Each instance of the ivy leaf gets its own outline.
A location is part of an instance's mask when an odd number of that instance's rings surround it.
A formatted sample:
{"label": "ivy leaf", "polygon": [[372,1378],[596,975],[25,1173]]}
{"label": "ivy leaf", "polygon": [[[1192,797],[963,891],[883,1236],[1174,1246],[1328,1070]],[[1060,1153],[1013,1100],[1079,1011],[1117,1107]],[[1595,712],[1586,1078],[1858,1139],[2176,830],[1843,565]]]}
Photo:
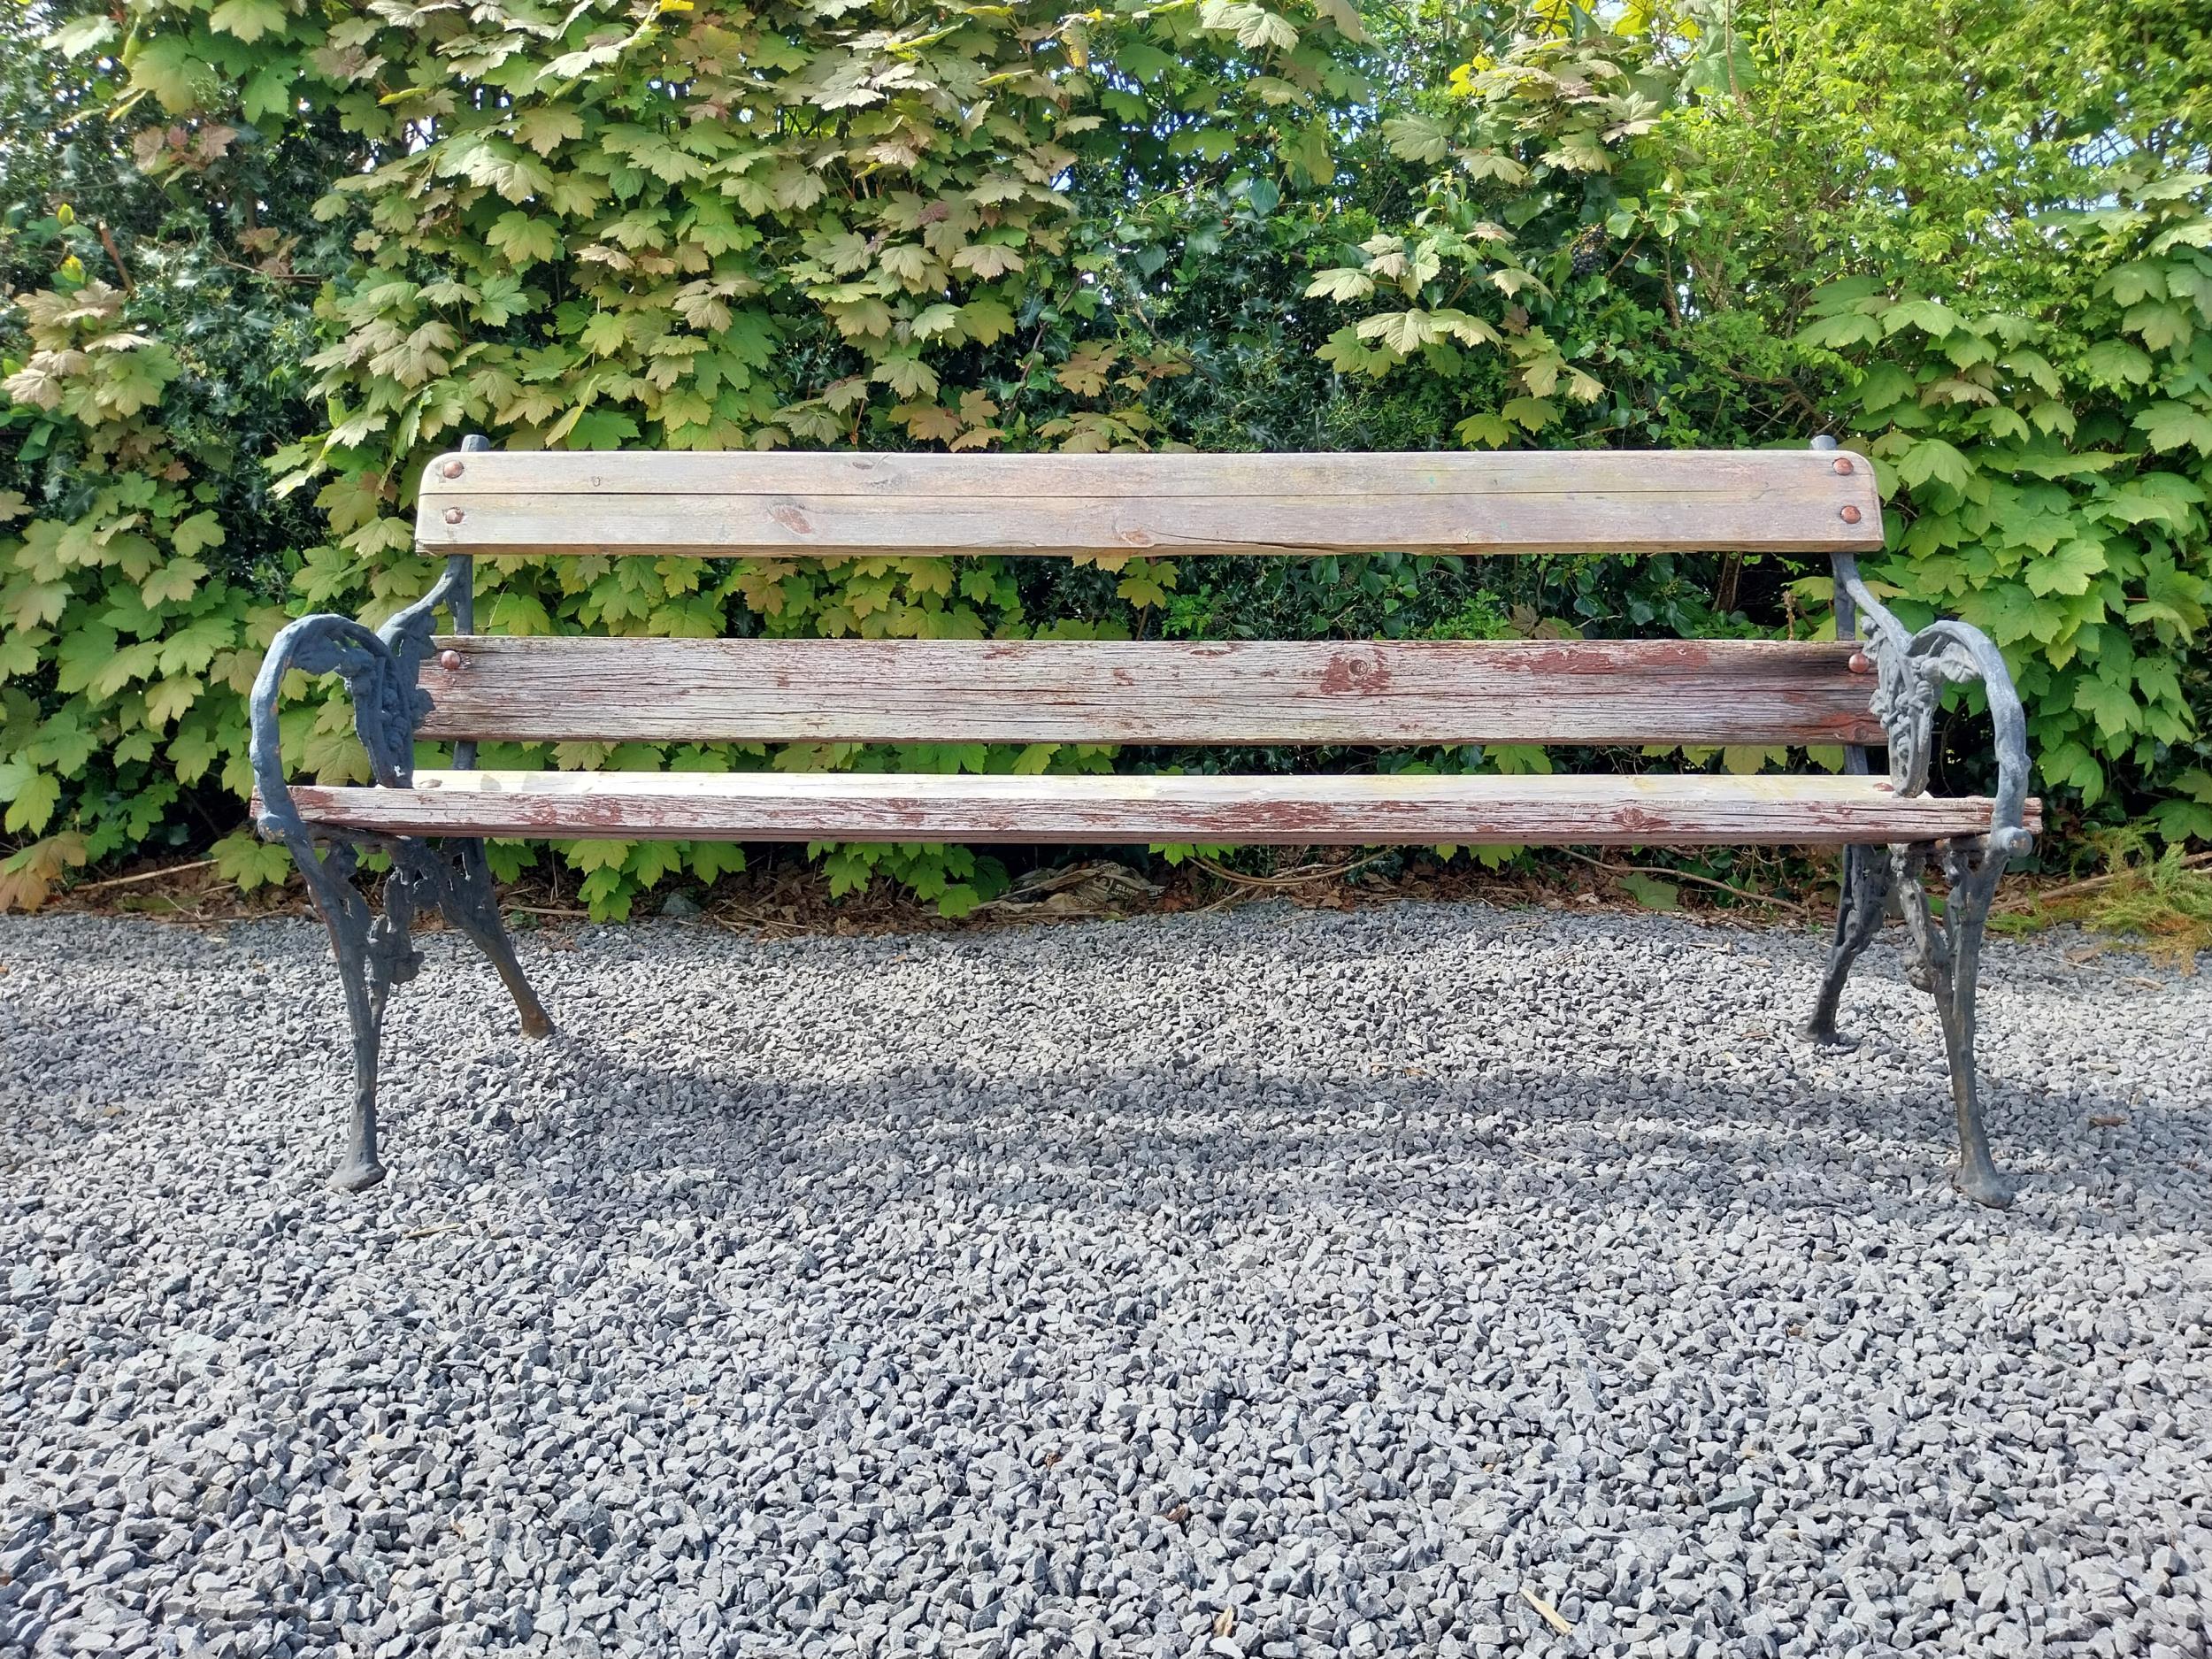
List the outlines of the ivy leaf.
{"label": "ivy leaf", "polygon": [[1679,887],[1640,872],[1628,870],[1617,877],[1618,885],[1643,909],[1659,911],[1675,911],[1680,909]]}

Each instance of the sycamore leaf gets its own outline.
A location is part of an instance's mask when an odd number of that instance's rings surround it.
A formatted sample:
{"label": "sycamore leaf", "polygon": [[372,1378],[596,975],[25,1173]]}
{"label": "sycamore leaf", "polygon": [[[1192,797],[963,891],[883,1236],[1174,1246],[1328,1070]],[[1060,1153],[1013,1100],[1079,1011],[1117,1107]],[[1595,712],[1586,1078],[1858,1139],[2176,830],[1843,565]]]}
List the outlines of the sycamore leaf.
{"label": "sycamore leaf", "polygon": [[1450,150],[1448,136],[1433,120],[1423,115],[1410,115],[1385,120],[1381,134],[1391,150],[1402,159],[1420,163],[1441,161]]}
{"label": "sycamore leaf", "polygon": [[2145,346],[2154,351],[2177,348],[2188,342],[2194,331],[2183,307],[2171,302],[2146,302],[2130,308],[2123,317],[2121,327],[2140,337]]}
{"label": "sycamore leaf", "polygon": [[961,327],[972,341],[987,346],[1013,331],[1015,319],[1010,309],[999,300],[987,295],[972,299],[959,308],[958,317]]}
{"label": "sycamore leaf", "polygon": [[1349,267],[1336,267],[1318,273],[1303,290],[1306,297],[1326,297],[1341,303],[1365,297],[1374,292],[1374,280],[1365,272]]}
{"label": "sycamore leaf", "polygon": [[1918,488],[1933,481],[1963,492],[1974,478],[1974,466],[1956,448],[1940,439],[1930,438],[1916,441],[1897,463],[1898,477],[1909,487]]}
{"label": "sycamore leaf", "polygon": [[935,371],[915,356],[895,353],[887,357],[876,365],[871,378],[889,386],[902,400],[916,401],[934,398],[940,381]]}
{"label": "sycamore leaf", "polygon": [[282,843],[264,842],[250,831],[240,831],[216,841],[211,849],[219,875],[246,891],[282,883],[292,869],[290,856]]}
{"label": "sycamore leaf", "polygon": [[116,36],[116,24],[111,17],[96,14],[73,19],[44,38],[40,44],[70,58],[81,56],[108,44]]}
{"label": "sycamore leaf", "polygon": [[2040,597],[2056,594],[2076,597],[2088,591],[2093,578],[2107,568],[2106,549],[2100,541],[2077,538],[2044,557],[2030,561],[2024,572],[2027,588]]}
{"label": "sycamore leaf", "polygon": [[561,241],[553,219],[515,210],[505,212],[484,233],[486,242],[503,254],[511,265],[518,269],[556,257]]}
{"label": "sycamore leaf", "polygon": [[988,281],[1009,272],[1024,270],[1025,263],[1021,255],[1010,247],[993,243],[972,243],[962,248],[952,256],[950,263],[954,268],[968,271]]}
{"label": "sycamore leaf", "polygon": [[282,31],[290,19],[285,0],[224,0],[209,12],[206,20],[211,28],[227,33],[248,43],[257,41],[263,35]]}
{"label": "sycamore leaf", "polygon": [[914,316],[909,326],[910,334],[917,339],[927,339],[956,330],[960,320],[960,308],[948,303],[941,302],[926,307]]}
{"label": "sycamore leaf", "polygon": [[607,357],[625,349],[628,342],[627,331],[622,315],[597,311],[585,324],[579,336],[580,342],[595,356]]}
{"label": "sycamore leaf", "polygon": [[2123,341],[2103,340],[2091,346],[2084,355],[2084,366],[2096,383],[2116,389],[2149,381],[2154,372],[2154,364],[2147,353]]}
{"label": "sycamore leaf", "polygon": [[2082,675],[2075,683],[2072,700],[2076,708],[2093,716],[2101,733],[2109,741],[2123,738],[2140,724],[2141,711],[2131,687],[2093,675]]}
{"label": "sycamore leaf", "polygon": [[1880,321],[1885,335],[1893,335],[1908,326],[1916,327],[1933,339],[1942,340],[1961,326],[1958,315],[1938,301],[1924,298],[1908,301],[1887,308],[1881,313]]}
{"label": "sycamore leaf", "polygon": [[[20,761],[0,764],[0,795],[9,796],[10,802],[0,826],[11,833],[39,833],[51,818],[60,795],[60,780],[53,772],[32,769]],[[12,783],[7,775],[10,768],[19,769],[20,780]]]}
{"label": "sycamore leaf", "polygon": [[197,588],[200,580],[208,573],[207,567],[196,559],[180,557],[169,561],[147,579],[141,589],[142,599],[149,608],[166,603],[181,603],[189,599]]}
{"label": "sycamore leaf", "polygon": [[180,35],[165,35],[142,42],[128,58],[133,87],[150,91],[172,115],[195,111],[216,96],[221,81],[213,65],[191,55],[189,37]]}
{"label": "sycamore leaf", "polygon": [[2192,444],[2200,454],[2212,456],[2212,416],[2177,401],[2163,401],[2148,405],[2132,422],[2133,427],[2143,432],[2152,450],[2162,452]]}
{"label": "sycamore leaf", "polygon": [[223,546],[227,534],[217,515],[211,511],[203,511],[180,521],[171,534],[172,545],[177,554],[188,557],[208,549]]}

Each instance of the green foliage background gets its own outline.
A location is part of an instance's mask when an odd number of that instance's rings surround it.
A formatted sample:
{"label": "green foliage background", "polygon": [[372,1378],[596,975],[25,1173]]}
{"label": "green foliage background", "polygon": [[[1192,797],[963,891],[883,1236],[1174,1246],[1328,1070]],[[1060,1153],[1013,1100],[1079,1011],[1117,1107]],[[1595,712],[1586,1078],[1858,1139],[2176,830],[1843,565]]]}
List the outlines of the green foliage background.
{"label": "green foliage background", "polygon": [[[431,578],[411,548],[411,488],[425,459],[473,430],[508,446],[1335,449],[1793,444],[1831,430],[1875,457],[1891,508],[1886,580],[1907,614],[1962,613],[1998,638],[2021,681],[2061,847],[2126,820],[2174,841],[2208,837],[2205,471],[2212,453],[2212,44],[2185,8],[2037,0],[1632,4],[1380,7],[1202,0],[1162,5],[581,4],[134,0],[19,13],[0,80],[0,273],[11,289],[0,457],[0,904],[31,902],[73,868],[145,849],[206,845],[246,885],[280,877],[283,856],[242,834],[245,686],[273,629],[309,608],[388,615]],[[1825,576],[1773,559],[1466,561],[1383,557],[1311,563],[1131,559],[1107,569],[1000,561],[498,561],[480,613],[505,633],[991,636],[1779,634],[1824,626]],[[1188,763],[1544,768],[1540,751],[1171,757],[1063,746],[857,749],[575,745],[489,755],[509,764],[1031,769]],[[499,850],[503,873],[557,856],[603,915],[680,873],[710,879],[735,849],[585,842]],[[964,849],[819,848],[839,891],[887,873],[956,913],[1003,878]],[[342,701],[301,682],[284,721],[293,765],[335,780],[366,774]],[[1745,750],[1669,762],[1751,768],[1792,757]]]}

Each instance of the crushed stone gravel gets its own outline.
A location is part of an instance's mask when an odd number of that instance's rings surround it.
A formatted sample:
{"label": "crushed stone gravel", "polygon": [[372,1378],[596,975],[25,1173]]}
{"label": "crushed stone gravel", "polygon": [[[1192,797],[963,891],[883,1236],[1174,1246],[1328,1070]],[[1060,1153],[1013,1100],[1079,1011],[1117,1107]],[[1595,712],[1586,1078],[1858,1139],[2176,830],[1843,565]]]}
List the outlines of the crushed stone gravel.
{"label": "crushed stone gravel", "polygon": [[945,935],[757,942],[677,923],[522,936],[519,949],[563,1034],[523,1041],[489,971],[446,933],[393,1003],[386,1044],[386,1185],[357,1198],[326,1190],[344,1098],[342,1005],[319,928],[282,920],[204,933],[69,916],[0,921],[0,1654],[1219,1655],[2080,1655],[2200,1659],[2212,1649],[2212,987],[2128,956],[1994,940],[1985,964],[1982,1046],[1995,1148],[2025,1193],[2002,1215],[1951,1194],[1947,1092],[1932,1003],[1905,985],[1892,935],[1863,961],[1845,1007],[1856,1052],[1822,1053],[1795,1037],[1824,941],[1667,918],[1412,904],[1345,914],[1257,905],[1222,915]]}

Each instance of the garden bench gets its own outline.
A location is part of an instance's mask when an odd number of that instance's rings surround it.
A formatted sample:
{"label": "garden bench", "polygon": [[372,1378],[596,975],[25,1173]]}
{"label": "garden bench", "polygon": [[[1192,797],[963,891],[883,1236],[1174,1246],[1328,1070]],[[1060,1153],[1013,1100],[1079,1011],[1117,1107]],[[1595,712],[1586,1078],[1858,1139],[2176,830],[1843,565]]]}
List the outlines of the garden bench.
{"label": "garden bench", "polygon": [[[419,967],[411,925],[434,908],[490,956],[533,1035],[551,1030],[506,940],[482,849],[483,837],[1067,843],[1832,845],[1845,849],[1841,911],[1806,1031],[1831,1043],[1845,977],[1897,897],[1909,926],[1916,982],[1936,997],[1958,1121],[1960,1189],[1986,1204],[2010,1200],[1984,1137],[1973,1056],[1976,972],[1992,888],[2036,828],[2021,705],[1991,641],[1955,621],[1909,631],[1867,589],[1854,558],[1883,541],[1871,466],[1825,440],[1795,452],[964,456],[904,453],[494,453],[479,439],[429,464],[420,484],[418,545],[449,560],[433,591],[376,630],[335,615],[296,620],[273,641],[251,702],[258,828],[289,845],[334,941],[354,1035],[351,1127],[335,1184],[354,1191],[380,1179],[374,1103],[385,995]],[[1770,551],[1831,557],[1840,642],[1623,641],[1191,642],[494,637],[472,628],[473,560],[510,556],[1326,555],[1380,549],[1475,555]],[[1841,774],[1331,775],[549,772],[479,770],[478,740],[892,743],[1842,745]],[[286,782],[275,722],[279,688],[290,670],[344,676],[374,782],[354,787]],[[1993,797],[1928,794],[1932,721],[1945,680],[1978,680],[1994,727],[1997,781]],[[363,846],[390,855],[379,918],[352,880]],[[452,743],[450,765],[418,766],[417,742]],[[1939,915],[1923,885],[1932,864],[1950,887]],[[433,636],[440,606],[455,632]]]}

